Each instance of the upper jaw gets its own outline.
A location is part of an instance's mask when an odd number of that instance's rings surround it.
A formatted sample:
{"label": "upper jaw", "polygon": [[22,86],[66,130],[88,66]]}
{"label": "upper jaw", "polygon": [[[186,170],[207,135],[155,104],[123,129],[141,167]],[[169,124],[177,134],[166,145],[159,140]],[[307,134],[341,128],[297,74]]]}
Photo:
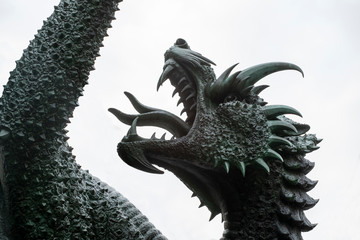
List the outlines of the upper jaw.
{"label": "upper jaw", "polygon": [[[178,39],[174,46],[169,49],[165,54],[165,64],[157,85],[157,90],[167,79],[175,88],[173,97],[177,92],[180,98],[178,104],[183,103],[184,108],[181,113],[187,113],[187,119],[184,121],[179,117],[169,112],[147,106],[139,102],[134,96],[129,93],[125,93],[139,114],[130,115],[113,108],[108,109],[122,122],[131,126],[128,133],[118,145],[118,152],[120,156],[125,162],[134,167],[147,172],[160,173],[161,171],[155,168],[148,160],[146,154],[150,152],[155,153],[163,154],[169,146],[169,150],[174,147],[173,142],[179,143],[186,142],[186,137],[194,126],[198,110],[198,99],[201,94],[202,89],[201,76],[197,76],[197,71],[201,71],[204,66],[209,66],[214,63],[200,54],[191,50],[183,39]],[[154,126],[162,128],[170,132],[174,136],[175,140],[155,139],[144,139],[137,135],[136,130],[136,126]]]}
{"label": "upper jaw", "polygon": [[195,80],[193,76],[182,66],[173,59],[171,58],[166,61],[164,65],[164,70],[160,77],[158,82],[157,89],[167,80],[169,79],[171,85],[175,88],[172,95],[173,97],[177,92],[179,97],[178,106],[182,102],[184,107],[180,114],[186,113],[187,117],[188,118],[184,121],[191,126],[193,123],[196,115],[197,99],[197,85]]}

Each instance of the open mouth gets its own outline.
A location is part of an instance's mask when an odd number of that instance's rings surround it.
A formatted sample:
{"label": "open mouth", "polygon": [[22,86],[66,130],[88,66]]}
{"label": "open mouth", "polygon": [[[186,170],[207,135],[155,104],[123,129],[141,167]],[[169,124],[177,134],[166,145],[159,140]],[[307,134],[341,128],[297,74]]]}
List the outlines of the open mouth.
{"label": "open mouth", "polygon": [[[281,116],[285,114],[301,115],[298,111],[290,107],[282,105],[267,105],[258,95],[267,85],[254,86],[260,79],[274,72],[291,69],[303,72],[298,66],[292,64],[279,62],[260,64],[229,75],[236,64],[229,68],[217,78],[210,67],[214,63],[200,54],[191,50],[184,39],[178,39],[175,44],[165,54],[165,62],[162,73],[157,84],[157,90],[168,79],[174,88],[173,97],[177,92],[179,96],[178,106],[181,102],[184,107],[180,114],[186,113],[187,117],[185,121],[170,112],[144,105],[128,92],[124,92],[139,114],[127,114],[113,108],[109,109],[120,121],[130,126],[129,131],[118,145],[118,153],[122,160],[129,165],[140,170],[151,173],[164,173],[153,165],[156,165],[169,170],[184,182],[209,209],[213,216],[221,212],[223,200],[224,191],[233,191],[226,179],[230,176],[235,182],[242,181],[248,166],[263,169],[269,174],[270,170],[267,161],[271,159],[283,161],[282,156],[277,152],[278,146],[295,147],[286,137],[299,135],[304,133],[308,130],[308,126],[296,124]],[[137,133],[136,126],[155,126],[166,130],[173,135],[172,139],[166,140],[164,136],[158,140],[154,135],[149,139],[140,137]]]}
{"label": "open mouth", "polygon": [[187,116],[186,123],[191,126],[194,121],[196,113],[196,98],[197,94],[195,85],[189,74],[175,61],[172,59],[168,59],[165,63],[163,72],[159,79],[157,89],[159,89],[164,82],[169,79],[172,86],[175,88],[172,95],[173,97],[177,92],[180,98],[177,104],[178,105],[182,103],[184,107],[180,114],[186,113]]}
{"label": "open mouth", "polygon": [[[179,96],[178,106],[181,102],[184,107],[180,115],[184,113],[187,115],[185,122],[179,117],[167,111],[147,106],[138,101],[132,94],[125,92],[126,95],[139,114],[127,114],[113,108],[108,109],[122,122],[131,126],[127,134],[122,140],[118,147],[118,151],[121,158],[130,165],[144,171],[155,173],[163,173],[154,167],[149,161],[151,150],[144,151],[144,148],[148,149],[153,143],[157,144],[161,141],[166,141],[168,145],[169,142],[177,140],[187,135],[194,124],[197,113],[197,100],[198,86],[196,74],[193,73],[194,68],[200,68],[204,65],[209,66],[214,63],[200,54],[189,49],[186,41],[182,39],[178,39],[173,47],[170,48],[165,54],[165,62],[162,73],[157,84],[157,90],[168,79],[174,88],[173,97],[177,92]],[[169,140],[165,140],[165,137],[158,139],[154,135],[149,139],[142,138],[137,133],[136,126],[155,126],[166,130],[174,136]],[[138,146],[128,151],[126,147],[135,145]],[[127,146],[121,143],[134,143]]]}

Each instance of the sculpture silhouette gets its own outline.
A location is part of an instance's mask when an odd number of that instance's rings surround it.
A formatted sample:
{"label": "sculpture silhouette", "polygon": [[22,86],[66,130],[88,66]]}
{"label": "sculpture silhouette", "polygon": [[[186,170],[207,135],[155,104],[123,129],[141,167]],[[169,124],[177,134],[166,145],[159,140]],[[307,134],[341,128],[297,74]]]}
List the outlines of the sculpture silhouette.
{"label": "sculpture silhouette", "polygon": [[[222,239],[302,239],[301,232],[311,230],[315,225],[311,224],[302,212],[314,206],[318,202],[305,193],[311,189],[318,183],[309,179],[305,176],[315,165],[304,158],[305,154],[317,149],[317,145],[320,141],[313,135],[304,134],[310,129],[308,125],[296,123],[282,115],[287,114],[301,115],[296,109],[283,105],[269,105],[258,95],[267,85],[254,86],[260,79],[274,72],[291,69],[303,72],[298,66],[287,63],[267,63],[258,65],[230,75],[234,65],[229,68],[217,78],[210,66],[214,63],[200,54],[191,50],[185,40],[179,39],[165,54],[164,70],[158,82],[158,88],[168,79],[175,88],[174,95],[178,93],[187,117],[186,122],[169,112],[142,105],[131,93],[125,93],[139,114],[129,115],[115,109],[109,109],[119,120],[131,126],[129,132],[118,145],[119,156],[129,165],[141,170],[152,173],[163,173],[152,164],[160,166],[173,172],[200,200],[211,212],[210,220],[218,214],[222,214],[225,228]],[[137,125],[162,127],[174,135],[173,139],[144,139],[137,134],[136,129]]]}
{"label": "sculpture silhouette", "polygon": [[[127,95],[140,114],[134,116],[111,110],[123,122],[132,125],[129,133],[119,145],[119,155],[130,165],[148,172],[161,172],[152,163],[167,168],[180,178],[209,209],[213,216],[221,212],[225,223],[224,239],[301,239],[301,231],[307,231],[314,227],[304,216],[303,212],[317,203],[305,193],[317,184],[304,176],[314,165],[304,158],[305,153],[311,152],[319,141],[314,135],[304,135],[309,126],[295,123],[281,115],[290,113],[300,115],[295,109],[283,106],[268,106],[257,96],[266,86],[253,86],[261,77],[278,70],[291,69],[301,71],[297,66],[283,63],[261,65],[230,76],[231,67],[216,80],[210,66],[213,62],[189,49],[185,41],[180,39],[166,54],[165,68],[159,82],[159,87],[168,77],[176,88],[188,117],[186,122],[170,113],[143,105],[127,92]],[[1,226],[0,238],[7,239],[166,239],[131,203],[113,189],[78,166],[68,144],[65,128],[82,92],[99,51],[120,0],[62,0],[27,48],[11,73],[0,100],[1,182],[0,194]],[[165,128],[175,136],[175,140],[143,139],[136,134],[136,125],[155,125]]]}
{"label": "sculpture silhouette", "polygon": [[110,187],[78,166],[67,143],[66,127],[87,82],[89,73],[93,68],[95,59],[99,54],[100,47],[116,11],[119,0],[63,0],[44,24],[16,64],[16,68],[11,74],[0,101],[1,116],[0,135],[2,148],[1,181],[3,191],[1,195],[2,205],[2,239],[82,239],[166,239],[127,199]]}

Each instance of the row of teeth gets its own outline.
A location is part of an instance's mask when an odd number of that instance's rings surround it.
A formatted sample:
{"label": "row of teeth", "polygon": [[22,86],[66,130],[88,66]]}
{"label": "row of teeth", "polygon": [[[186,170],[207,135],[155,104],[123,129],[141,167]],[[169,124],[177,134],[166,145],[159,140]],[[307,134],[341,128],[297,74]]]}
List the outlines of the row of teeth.
{"label": "row of teeth", "polygon": [[[131,125],[130,129],[129,129],[127,134],[126,137],[130,139],[140,141],[145,140],[145,139],[138,135],[137,130],[137,126],[138,118],[135,118]],[[154,132],[150,138],[152,140],[166,140],[165,135],[166,137],[166,132],[160,137],[162,138],[157,138],[156,136],[156,132]],[[174,137],[173,135],[170,140],[172,140],[176,139],[175,135]]]}
{"label": "row of teeth", "polygon": [[[157,134],[154,132],[151,137],[151,140],[167,140],[165,139],[166,133],[164,133],[160,139],[155,136]],[[175,138],[175,136],[172,136],[170,140],[174,140]]]}
{"label": "row of teeth", "polygon": [[171,83],[175,88],[175,89],[172,95],[173,96],[177,93],[178,93],[180,98],[177,104],[177,106],[181,103],[183,103],[184,108],[181,112],[180,115],[181,115],[185,112],[187,113],[187,117],[186,122],[191,124],[194,120],[196,107],[196,92],[191,83],[185,77],[181,77],[181,79],[177,81],[177,79],[170,78]]}

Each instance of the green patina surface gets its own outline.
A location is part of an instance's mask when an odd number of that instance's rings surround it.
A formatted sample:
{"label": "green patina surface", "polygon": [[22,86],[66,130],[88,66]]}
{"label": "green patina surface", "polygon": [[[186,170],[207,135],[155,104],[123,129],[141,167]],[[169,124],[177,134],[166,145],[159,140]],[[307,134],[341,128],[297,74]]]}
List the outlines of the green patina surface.
{"label": "green patina surface", "polygon": [[63,0],[44,24],[16,64],[16,69],[11,72],[9,80],[4,89],[0,102],[0,130],[2,149],[2,166],[4,175],[1,181],[5,195],[1,194],[1,199],[6,201],[2,206],[3,233],[2,240],[6,236],[10,239],[150,239],[166,239],[125,197],[78,166],[72,153],[72,149],[66,142],[67,138],[65,129],[89,76],[104,38],[116,11],[119,0],[81,0],[75,1]]}
{"label": "green patina surface", "polygon": [[[169,112],[143,105],[131,94],[125,93],[139,114],[130,115],[113,108],[109,109],[120,121],[131,126],[129,132],[118,145],[119,156],[132,167],[151,173],[163,173],[153,165],[165,168],[174,173],[201,201],[201,206],[206,206],[211,212],[210,220],[220,213],[224,222],[224,231],[222,239],[302,239],[301,232],[310,230],[315,227],[304,215],[304,211],[314,206],[317,202],[306,193],[317,184],[305,176],[315,165],[304,158],[305,154],[317,149],[317,145],[320,141],[313,135],[304,134],[310,129],[308,125],[296,123],[283,115],[290,114],[301,116],[300,112],[291,107],[283,105],[268,105],[259,95],[268,85],[254,86],[258,81],[269,74],[285,70],[295,70],[303,73],[299,67],[293,64],[280,62],[260,64],[231,74],[236,65],[233,65],[216,78],[211,66],[213,62],[200,54],[190,49],[185,40],[179,38],[174,45],[166,51],[164,69],[158,82],[158,89],[167,79],[175,87],[174,94],[178,94],[187,116],[185,121]],[[173,138],[169,140],[152,138],[147,140],[137,134],[136,127],[145,125],[161,127],[173,134]]]}
{"label": "green patina surface", "polygon": [[[211,219],[220,213],[224,221],[224,233],[222,239],[302,239],[301,232],[310,230],[316,225],[310,224],[303,212],[318,203],[307,194],[317,183],[305,177],[315,164],[305,159],[305,154],[317,149],[320,141],[313,134],[305,134],[309,129],[308,125],[296,123],[282,115],[289,114],[301,115],[296,109],[282,105],[268,105],[258,96],[268,85],[254,86],[260,79],[274,72],[291,69],[302,73],[301,69],[295,65],[287,63],[272,63],[262,64],[230,74],[236,65],[232,66],[217,78],[211,67],[214,63],[200,54],[191,50],[184,39],[180,39],[166,52],[164,70],[158,82],[158,89],[168,78],[175,89],[174,94],[178,93],[187,117],[185,121],[169,112],[143,105],[131,93],[125,93],[139,114],[129,115],[114,109],[109,109],[121,121],[131,126],[129,132],[118,145],[119,156],[129,165],[147,172],[162,173],[155,165],[168,169],[181,179],[211,212]],[[0,202],[0,238],[8,239],[166,239],[127,199],[77,165],[71,147],[67,145],[66,127],[87,82],[88,77],[111,22],[120,0],[62,0],[35,36],[12,72],[0,100],[1,181]],[[173,134],[173,139],[145,139],[137,135],[136,127],[146,125],[161,127]]]}

